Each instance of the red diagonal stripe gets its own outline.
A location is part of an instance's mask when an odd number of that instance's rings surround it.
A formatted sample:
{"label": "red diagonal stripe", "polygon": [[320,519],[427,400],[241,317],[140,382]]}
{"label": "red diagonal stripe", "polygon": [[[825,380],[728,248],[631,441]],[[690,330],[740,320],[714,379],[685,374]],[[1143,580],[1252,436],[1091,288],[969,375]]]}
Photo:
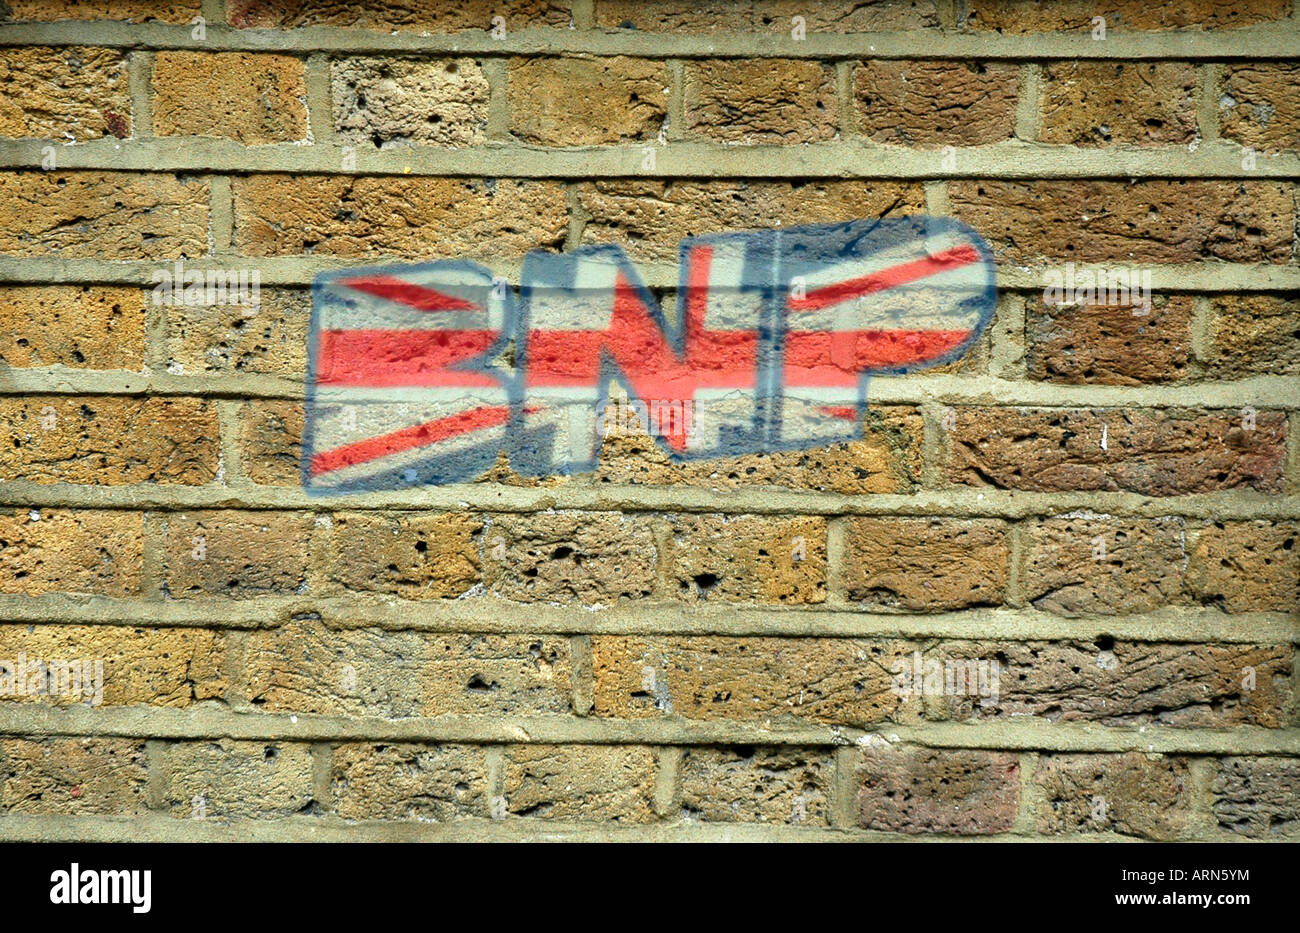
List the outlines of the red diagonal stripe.
{"label": "red diagonal stripe", "polygon": [[341,280],[342,284],[355,290],[399,303],[420,311],[482,310],[481,306],[462,298],[389,276],[378,275]]}
{"label": "red diagonal stripe", "polygon": [[854,386],[863,371],[910,366],[938,359],[971,338],[972,330],[933,331],[877,330],[828,332],[817,331],[787,333],[784,363],[784,384],[788,386]]}
{"label": "red diagonal stripe", "polygon": [[483,406],[330,450],[314,455],[310,465],[310,473],[314,476],[327,472],[375,460],[393,454],[419,447],[426,446],[466,433],[506,423],[511,415],[507,406]]}
{"label": "red diagonal stripe", "polygon": [[809,291],[802,297],[791,297],[787,303],[790,311],[808,311],[817,310],[876,292],[899,286],[919,279],[978,261],[980,256],[972,246],[961,246],[864,276]]}
{"label": "red diagonal stripe", "polygon": [[321,385],[345,385],[374,387],[397,386],[493,386],[498,384],[490,375],[453,368],[485,353],[499,337],[499,332],[488,330],[358,330],[324,330],[319,333],[317,383]]}

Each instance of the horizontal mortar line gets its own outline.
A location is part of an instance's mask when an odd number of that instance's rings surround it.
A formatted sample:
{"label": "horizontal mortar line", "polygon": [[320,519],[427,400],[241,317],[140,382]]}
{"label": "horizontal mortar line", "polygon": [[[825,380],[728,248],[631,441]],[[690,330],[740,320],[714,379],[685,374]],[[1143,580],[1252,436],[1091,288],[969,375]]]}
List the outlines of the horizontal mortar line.
{"label": "horizontal mortar line", "polygon": [[[342,173],[345,151],[342,146],[279,144],[249,147],[227,140],[195,138],[158,138],[127,140],[109,138],[73,144],[41,139],[0,141],[0,168],[41,169],[48,147],[54,144],[58,170],[232,173],[327,173],[339,175],[450,176],[583,179],[621,177],[660,179],[687,178],[1001,179],[1300,178],[1300,152],[1258,153],[1254,169],[1243,168],[1242,147],[1228,141],[1205,142],[1193,152],[1182,146],[1153,149],[1124,148],[1089,149],[1012,141],[955,151],[909,149],[849,140],[790,146],[728,145],[700,142],[571,148],[551,148],[509,144],[459,148],[420,147],[378,150],[367,144],[350,148],[356,168]],[[645,149],[655,148],[654,170],[643,171]]]}
{"label": "horizontal mortar line", "polygon": [[921,29],[857,34],[808,33],[805,40],[795,40],[786,32],[697,35],[630,30],[508,29],[504,39],[494,40],[486,31],[449,34],[379,31],[320,26],[285,29],[237,29],[221,24],[208,24],[203,40],[194,39],[190,25],[65,22],[0,25],[0,45],[86,45],[115,48],[226,51],[378,53],[391,52],[415,55],[552,56],[564,54],[629,55],[659,59],[718,57],[742,58],[929,59],[1041,60],[1046,59],[1107,59],[1250,60],[1300,58],[1300,36],[1288,21],[1223,31],[1109,32],[1105,41],[1093,41],[1089,32],[1010,35]]}
{"label": "horizontal mortar line", "polygon": [[[1164,264],[1116,260],[1107,262],[1074,262],[1075,274],[1123,269],[1150,272],[1152,293],[1300,291],[1300,264],[1235,263],[1215,262]],[[309,286],[317,275],[375,266],[406,265],[441,259],[470,259],[481,263],[493,274],[517,285],[523,260],[504,261],[492,256],[436,256],[378,255],[361,260],[332,256],[254,257],[231,255],[182,260],[184,272],[257,272],[260,286]],[[0,256],[0,283],[61,284],[113,284],[150,286],[158,281],[157,272],[173,273],[175,259],[118,261],[89,258]],[[1025,264],[1002,261],[997,268],[997,287],[1002,290],[1037,292],[1045,288],[1045,272],[1063,273],[1066,259],[1057,262]],[[680,285],[676,263],[635,261],[645,285],[658,289],[674,289]]]}
{"label": "horizontal mortar line", "polygon": [[449,715],[401,720],[261,712],[235,713],[213,702],[183,710],[165,708],[76,706],[58,709],[31,703],[0,704],[0,736],[104,736],[163,739],[208,739],[346,742],[451,742],[473,744],[577,744],[845,746],[891,744],[936,748],[1079,752],[1139,752],[1169,754],[1300,755],[1300,728],[1271,729],[1254,726],[1228,728],[1110,727],[1091,724],[1012,720],[972,723],[938,722],[915,726],[876,722],[869,729],[792,721],[758,723],[730,720],[691,720],[675,717],[624,720],[553,715]]}
{"label": "horizontal mortar line", "polygon": [[[1002,833],[979,836],[958,836],[939,833],[916,834],[771,823],[716,823],[688,821],[613,824],[510,817],[501,821],[471,816],[440,823],[413,821],[345,821],[339,818],[292,815],[277,819],[193,820],[174,817],[161,812],[147,812],[132,816],[75,816],[63,814],[7,814],[0,816],[0,841],[133,842],[583,842],[902,842],[918,844],[956,842],[978,843],[999,842],[1141,842],[1114,834],[1042,835]],[[1241,836],[1213,831],[1196,840],[1243,842]]]}
{"label": "horizontal mortar line", "polygon": [[646,635],[688,635],[940,639],[970,641],[1090,641],[1106,635],[1124,641],[1228,644],[1300,644],[1300,614],[1278,612],[1226,613],[1214,608],[1195,606],[1164,607],[1134,616],[1062,616],[1030,609],[980,608],[928,614],[874,612],[863,609],[823,607],[803,609],[776,607],[682,604],[621,604],[604,608],[515,602],[493,597],[430,601],[396,599],[362,594],[324,597],[262,596],[239,600],[178,600],[152,601],[60,594],[36,596],[0,595],[0,623],[78,624],[229,629],[272,629],[305,617],[318,617],[326,627],[342,630],[365,628],[440,633]]}
{"label": "horizontal mortar line", "polygon": [[[1292,376],[1256,376],[1229,382],[1201,382],[1132,386],[1071,385],[1029,380],[1006,380],[986,375],[922,374],[871,377],[868,387],[869,404],[919,404],[931,401],[958,406],[985,406],[1116,409],[1204,408],[1238,410],[1249,405],[1264,410],[1300,409],[1300,380]],[[0,368],[0,395],[102,395],[209,396],[221,398],[303,400],[306,392],[304,382],[266,375],[176,375],[165,373],[139,373],[122,370],[87,370],[60,366],[41,368]]]}
{"label": "horizontal mortar line", "polygon": [[47,508],[96,508],[175,511],[220,508],[329,512],[380,509],[401,509],[517,513],[553,510],[627,512],[804,515],[894,515],[1014,519],[1084,512],[1111,517],[1185,517],[1212,521],[1300,519],[1300,495],[1270,495],[1247,489],[1156,498],[1127,492],[1029,492],[962,487],[905,494],[844,494],[765,487],[730,490],[685,486],[598,484],[528,487],[486,483],[340,495],[313,495],[298,487],[161,486],[154,484],[92,486],[12,480],[0,483],[0,507]]}

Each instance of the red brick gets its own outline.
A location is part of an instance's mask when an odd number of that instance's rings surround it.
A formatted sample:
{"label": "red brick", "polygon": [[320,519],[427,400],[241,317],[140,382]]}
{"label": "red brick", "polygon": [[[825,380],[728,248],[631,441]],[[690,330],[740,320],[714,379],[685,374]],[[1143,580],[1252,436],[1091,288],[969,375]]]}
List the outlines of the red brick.
{"label": "red brick", "polygon": [[755,59],[689,62],[685,65],[684,94],[685,121],[687,132],[725,142],[802,144],[828,140],[836,135],[838,126],[835,71],[830,65],[804,60]]}
{"label": "red brick", "polygon": [[979,30],[993,30],[1010,34],[1029,34],[1048,31],[1093,31],[1093,17],[1103,16],[1108,31],[1153,30],[1196,28],[1211,30],[1244,26],[1285,19],[1291,10],[1288,0],[1189,0],[1175,4],[1151,3],[1145,0],[1057,0],[1051,3],[1040,3],[1024,0],[970,0],[966,7],[966,27]]}
{"label": "red brick", "polygon": [[1223,137],[1263,151],[1293,151],[1300,147],[1300,65],[1292,63],[1261,63],[1226,65],[1219,102],[1220,132]]}
{"label": "red brick", "polygon": [[946,146],[973,146],[993,143],[1014,137],[1018,76],[1018,68],[1015,64],[930,61],[877,61],[859,65],[855,71],[854,106],[860,130],[872,140],[889,144],[931,147]]}
{"label": "red brick", "polygon": [[1025,597],[1037,608],[1064,614],[1143,612],[1181,601],[1186,552],[1184,547],[1185,523],[1179,518],[1125,520],[1091,516],[1070,516],[1045,520],[1029,533],[1027,561],[1025,567]]}
{"label": "red brick", "polygon": [[1193,820],[1193,796],[1187,759],[1129,753],[1121,755],[1084,754],[1043,756],[1033,779],[1044,799],[1038,814],[1038,829],[1041,834],[1109,832],[1155,840],[1174,840],[1186,834]]}
{"label": "red brick", "polygon": [[105,396],[28,396],[0,399],[4,428],[0,430],[0,480],[28,480],[32,482],[108,486],[136,483],[155,483],[167,485],[202,485],[216,477],[219,464],[217,413],[211,402],[190,398],[145,398]]}
{"label": "red brick", "polygon": [[1281,492],[1287,422],[1283,412],[1258,412],[1254,429],[1245,429],[1240,413],[1180,411],[958,408],[954,429],[949,433],[948,478],[954,483],[1036,491],[1096,490],[1101,491],[1131,491],[1149,495],[1167,496],[1245,487],[1267,492]]}
{"label": "red brick", "polygon": [[456,3],[413,3],[408,0],[371,0],[363,5],[346,0],[230,0],[227,9],[228,22],[238,28],[254,28],[322,26],[349,27],[374,30],[416,30],[437,33],[451,33],[491,29],[493,16],[504,16],[507,31],[545,27],[568,27],[572,21],[569,3],[564,0],[516,0],[507,6],[491,0],[460,0]]}
{"label": "red brick", "polygon": [[209,246],[208,183],[194,178],[150,173],[98,172],[0,172],[0,255],[121,260],[195,258],[207,255]]}
{"label": "red brick", "polygon": [[17,814],[125,816],[144,810],[147,767],[144,741],[107,738],[52,738],[38,739],[0,738],[0,811]]}
{"label": "red brick", "polygon": [[117,50],[79,47],[21,47],[6,49],[4,60],[0,62],[0,84],[7,90],[0,104],[0,136],[9,137],[83,141],[107,136],[126,137],[131,136],[132,116],[125,54]]}
{"label": "red brick", "polygon": [[1268,611],[1287,612],[1300,611],[1300,549],[1297,545],[1300,529],[1296,522],[1219,522],[1201,530],[1191,553],[1187,574],[1189,587],[1194,597],[1204,604],[1216,604],[1230,612]]}
{"label": "red brick", "polygon": [[[234,239],[238,248],[250,256],[325,255],[345,258],[401,255],[403,263],[425,258],[477,258],[495,261],[536,248],[559,248],[567,237],[568,226],[563,187],[559,182],[417,177],[360,177],[263,174],[234,179]],[[0,210],[0,250],[3,246],[3,214]]]}
{"label": "red brick", "polygon": [[213,510],[159,515],[156,519],[163,542],[163,589],[168,597],[176,599],[222,596],[240,599],[265,594],[291,594],[306,591],[313,517],[310,513],[261,511]]}
{"label": "red brick", "polygon": [[510,131],[519,139],[527,143],[556,146],[607,144],[656,139],[667,117],[669,77],[666,62],[620,56],[608,58],[514,58],[509,65]]}
{"label": "red brick", "polygon": [[893,693],[890,669],[895,657],[910,651],[910,647],[862,640],[811,638],[753,638],[710,636],[596,636],[592,638],[595,716],[623,718],[645,718],[669,715],[706,720],[768,721],[789,718],[863,727],[890,718],[899,708],[899,697]]}
{"label": "red brick", "polygon": [[924,191],[921,185],[888,182],[866,183],[831,181],[800,184],[766,181],[672,181],[613,180],[581,183],[578,187],[579,205],[592,216],[584,227],[583,243],[620,243],[635,260],[676,262],[679,241],[686,236],[788,225],[924,213]]}
{"label": "red brick", "polygon": [[768,33],[789,35],[794,15],[803,16],[808,34],[818,32],[843,33],[902,30],[939,26],[936,4],[931,0],[826,0],[811,5],[797,0],[666,0],[596,0],[596,25],[601,28],[624,28],[647,32],[690,33]]}
{"label": "red brick", "polygon": [[1197,70],[1191,63],[1132,61],[1047,62],[1042,68],[1039,136],[1041,141],[1087,147],[1115,144],[1150,146],[1185,144],[1196,138]]}
{"label": "red brick", "polygon": [[143,523],[141,513],[125,511],[57,510],[20,509],[0,513],[0,592],[36,595],[52,592],[74,592],[119,597],[139,594],[143,557]]}
{"label": "red brick", "polygon": [[1285,263],[1292,257],[1295,213],[1292,185],[1280,182],[1162,181],[958,181],[949,184],[949,200],[953,214],[977,229],[989,241],[998,259],[1005,262],[1063,262],[1182,263],[1203,260]]}
{"label": "red brick", "polygon": [[755,516],[675,516],[665,557],[665,571],[670,589],[680,598],[692,601],[754,602],[799,605],[825,602],[826,594],[826,521],[821,518],[774,518]]}
{"label": "red brick", "polygon": [[124,369],[140,371],[143,365],[146,293],[138,288],[84,286],[11,286],[0,288],[0,334],[4,335],[0,350],[0,363],[15,367],[42,367],[58,365],[81,369]]}
{"label": "red brick", "polygon": [[154,129],[158,136],[204,136],[226,138],[248,145],[305,140],[308,132],[304,61],[289,55],[236,52],[218,53],[162,51],[156,53],[152,77]]}
{"label": "red brick", "polygon": [[304,408],[302,403],[274,400],[250,402],[242,406],[240,414],[240,458],[244,471],[254,483],[278,486],[297,486],[301,481],[301,447],[304,424]]}
{"label": "red brick", "polygon": [[1156,297],[1147,311],[1130,303],[1046,306],[1040,298],[1030,304],[1027,325],[1027,361],[1031,378],[1063,384],[1137,385],[1177,381],[1186,375],[1191,342],[1190,326],[1193,298],[1186,296]]}
{"label": "red brick", "polygon": [[857,518],[850,521],[845,551],[845,576],[849,598],[875,608],[933,611],[1002,604],[1011,550],[1006,529],[1001,522],[914,518]]}
{"label": "red brick", "polygon": [[1009,831],[1015,821],[1019,798],[1019,767],[1017,755],[997,752],[897,748],[863,750],[856,772],[858,822],[862,828],[914,834],[930,833],[960,835],[996,834]]}

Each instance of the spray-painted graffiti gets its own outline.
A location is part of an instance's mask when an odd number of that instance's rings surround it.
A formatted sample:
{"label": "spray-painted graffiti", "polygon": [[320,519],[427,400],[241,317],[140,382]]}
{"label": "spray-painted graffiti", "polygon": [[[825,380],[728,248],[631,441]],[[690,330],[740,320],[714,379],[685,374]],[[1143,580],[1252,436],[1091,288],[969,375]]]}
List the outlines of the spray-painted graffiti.
{"label": "spray-painted graffiti", "polygon": [[348,492],[469,481],[491,468],[504,450],[514,471],[531,477],[593,470],[603,435],[636,427],[649,432],[674,459],[697,459],[820,446],[861,436],[869,375],[902,373],[952,360],[975,342],[992,315],[995,299],[994,272],[988,247],[972,229],[947,218],[911,217],[687,238],[680,245],[677,315],[670,317],[618,246],[590,246],[563,255],[537,251],[525,256],[518,293],[477,264],[457,261],[355,270],[319,276],[314,286],[302,481],[311,492]]}

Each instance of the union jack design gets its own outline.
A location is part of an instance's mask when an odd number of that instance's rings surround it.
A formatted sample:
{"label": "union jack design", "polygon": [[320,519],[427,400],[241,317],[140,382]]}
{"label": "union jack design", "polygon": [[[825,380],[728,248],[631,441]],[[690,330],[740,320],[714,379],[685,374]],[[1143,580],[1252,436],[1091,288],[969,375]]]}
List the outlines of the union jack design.
{"label": "union jack design", "polygon": [[612,400],[628,399],[665,450],[676,459],[696,459],[819,446],[860,437],[870,375],[906,373],[957,357],[975,341],[991,317],[996,297],[991,253],[974,230],[948,218],[911,217],[687,238],[681,242],[676,314],[661,307],[619,246],[590,246],[563,255],[538,251],[526,255],[518,294],[479,265],[454,261],[323,274],[314,284],[303,482],[309,491],[343,492],[469,481],[487,471],[505,451],[514,470],[527,476],[572,473],[594,468]]}

